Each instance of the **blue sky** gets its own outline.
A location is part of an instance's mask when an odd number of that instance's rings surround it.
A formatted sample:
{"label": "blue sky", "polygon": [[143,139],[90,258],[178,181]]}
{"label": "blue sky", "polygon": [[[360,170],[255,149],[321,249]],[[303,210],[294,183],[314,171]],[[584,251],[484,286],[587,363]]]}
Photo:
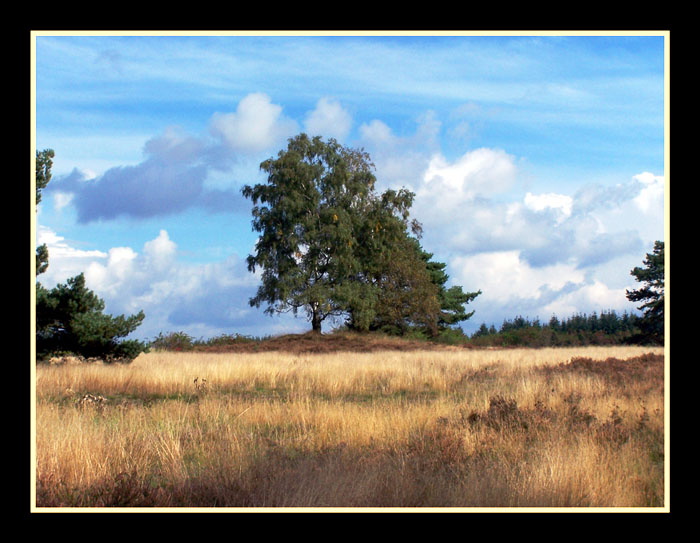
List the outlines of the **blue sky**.
{"label": "blue sky", "polygon": [[131,314],[143,309],[147,318],[134,336],[150,340],[161,332],[182,331],[201,338],[232,332],[257,336],[310,330],[303,316],[273,318],[248,305],[259,278],[246,270],[245,259],[255,245],[249,203],[240,193],[241,186],[265,181],[258,164],[286,147],[287,139],[301,132],[335,138],[344,145],[367,150],[376,166],[377,189],[406,187],[416,193],[412,215],[424,225],[423,247],[447,265],[451,283],[484,293],[468,306],[476,313],[463,327],[467,332],[520,315],[539,319],[605,310],[635,311],[624,290],[638,287],[629,273],[664,235],[665,156],[664,35],[233,35],[35,35],[35,148],[54,148],[53,179],[43,193],[37,216],[36,241],[49,245],[50,267],[38,280],[48,288],[81,272],[112,314]]}

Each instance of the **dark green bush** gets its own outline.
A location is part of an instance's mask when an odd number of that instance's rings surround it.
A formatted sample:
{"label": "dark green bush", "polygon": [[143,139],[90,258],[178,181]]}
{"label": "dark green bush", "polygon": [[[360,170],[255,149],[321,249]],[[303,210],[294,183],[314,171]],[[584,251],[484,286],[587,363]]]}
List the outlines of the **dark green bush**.
{"label": "dark green bush", "polygon": [[184,332],[171,332],[164,335],[161,331],[159,334],[150,344],[151,348],[158,350],[175,351],[190,351],[194,349],[194,343],[193,338]]}
{"label": "dark green bush", "polygon": [[129,317],[121,316],[115,317],[102,313],[105,307],[104,302],[85,286],[85,275],[81,274],[50,290],[37,283],[36,288],[36,344],[37,360],[45,359],[56,353],[70,353],[86,358],[101,358],[106,362],[129,362],[148,349],[146,344],[137,340],[123,340],[140,325],[145,317],[143,311]]}

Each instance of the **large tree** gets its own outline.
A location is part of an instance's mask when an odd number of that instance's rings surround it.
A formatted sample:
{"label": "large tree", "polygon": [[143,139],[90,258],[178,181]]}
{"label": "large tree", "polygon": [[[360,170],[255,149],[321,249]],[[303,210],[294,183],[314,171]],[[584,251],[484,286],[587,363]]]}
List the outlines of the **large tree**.
{"label": "large tree", "polygon": [[645,302],[637,308],[643,311],[642,317],[637,321],[645,340],[663,344],[664,340],[664,308],[665,266],[664,241],[655,241],[652,253],[648,253],[643,261],[644,267],[634,267],[630,273],[639,282],[643,284],[641,288],[634,290],[626,290],[626,298],[633,302]]}
{"label": "large tree", "polygon": [[[253,253],[247,260],[250,271],[262,270],[260,287],[249,303],[257,307],[266,304],[265,312],[271,314],[290,311],[296,314],[303,309],[312,325],[312,330],[319,332],[325,318],[351,313],[354,324],[361,329],[368,329],[385,301],[389,265],[400,270],[404,277],[393,276],[403,282],[416,271],[398,264],[411,261],[399,248],[409,228],[415,229],[418,225],[409,222],[409,211],[414,195],[406,190],[388,190],[380,195],[375,192],[374,167],[367,152],[342,146],[334,139],[325,140],[301,134],[289,140],[287,149],[280,151],[276,159],[272,158],[261,163],[261,169],[268,174],[266,183],[243,187],[242,193],[253,202],[253,229],[260,234]],[[404,284],[400,292],[405,292],[409,285]]]}

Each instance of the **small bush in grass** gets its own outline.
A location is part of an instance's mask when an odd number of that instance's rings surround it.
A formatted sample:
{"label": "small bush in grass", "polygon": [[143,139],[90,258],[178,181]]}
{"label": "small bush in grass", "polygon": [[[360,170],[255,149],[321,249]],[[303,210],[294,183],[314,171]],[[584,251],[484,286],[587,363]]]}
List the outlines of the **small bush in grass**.
{"label": "small bush in grass", "polygon": [[194,346],[193,338],[184,332],[171,332],[165,335],[161,332],[151,343],[151,348],[156,350],[175,351],[189,351],[193,350]]}

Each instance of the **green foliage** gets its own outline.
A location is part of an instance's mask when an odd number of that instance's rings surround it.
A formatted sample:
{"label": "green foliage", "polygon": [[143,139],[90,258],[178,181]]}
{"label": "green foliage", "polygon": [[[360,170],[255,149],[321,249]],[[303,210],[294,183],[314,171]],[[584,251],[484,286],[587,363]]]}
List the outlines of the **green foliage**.
{"label": "green foliage", "polygon": [[[41,200],[41,192],[47,185],[51,178],[51,174],[52,160],[54,156],[54,150],[47,149],[40,152],[36,151],[35,168],[35,180],[36,198],[35,202],[38,206]],[[36,255],[36,275],[44,273],[48,267],[48,247],[44,244],[37,248]]]}
{"label": "green foliage", "polygon": [[144,318],[144,312],[128,317],[120,316],[114,317],[103,314],[104,302],[85,286],[83,273],[50,290],[37,283],[36,288],[36,312],[37,326],[36,345],[38,358],[46,358],[53,353],[68,352],[88,358],[99,357],[107,362],[120,361],[130,361],[147,349],[145,344],[136,340],[120,340],[132,332],[140,325]]}
{"label": "green foliage", "polygon": [[381,194],[375,192],[374,167],[365,151],[345,148],[332,139],[325,142],[319,137],[310,138],[304,133],[290,139],[286,150],[280,151],[277,158],[264,161],[260,166],[268,175],[267,183],[244,187],[242,193],[254,203],[252,228],[260,234],[254,253],[247,258],[249,270],[262,269],[262,282],[250,304],[257,307],[266,303],[266,313],[305,311],[314,331],[320,331],[322,322],[329,317],[349,316],[348,327],[361,330],[386,328],[401,332],[416,323],[436,334],[439,308],[438,294],[420,257],[416,252],[409,229],[415,234],[421,229],[415,221],[409,224],[409,211],[415,195],[407,190],[388,190]]}
{"label": "green foliage", "polygon": [[437,285],[433,283],[420,254],[416,251],[413,238],[406,236],[398,236],[394,243],[388,243],[384,249],[376,254],[367,256],[371,271],[366,275],[370,285],[376,290],[375,298],[376,302],[373,308],[373,318],[367,329],[380,331],[393,335],[405,335],[411,328],[418,327],[427,335],[434,336],[438,333],[438,321],[440,313],[439,292]]}
{"label": "green foliage", "polygon": [[249,343],[262,341],[262,338],[258,338],[239,334],[224,334],[207,339],[202,338],[196,339],[184,332],[170,332],[166,334],[160,332],[158,336],[150,342],[149,347],[154,350],[173,351],[193,351],[203,347],[222,347],[244,343]]}
{"label": "green foliage", "polygon": [[477,346],[523,346],[538,347],[561,346],[606,345],[636,343],[640,342],[638,318],[625,312],[621,317],[614,311],[604,311],[599,315],[595,312],[590,315],[576,314],[561,320],[553,315],[547,325],[542,325],[538,319],[532,320],[519,316],[504,321],[498,331],[493,325],[489,328],[484,322],[470,338],[470,344]]}
{"label": "green foliage", "polygon": [[193,350],[194,347],[193,338],[184,332],[172,332],[165,334],[161,331],[158,336],[150,342],[150,348],[155,350],[174,351],[188,351]]}
{"label": "green foliage", "polygon": [[322,321],[331,316],[340,315],[358,294],[351,277],[362,270],[355,255],[361,223],[373,198],[374,176],[366,153],[343,148],[334,139],[325,144],[318,136],[312,139],[303,134],[289,140],[288,150],[280,151],[277,159],[268,159],[259,166],[268,174],[267,183],[243,187],[243,195],[254,202],[252,228],[260,234],[254,254],[247,257],[250,272],[262,267],[262,284],[249,304],[256,307],[266,303],[266,313],[305,311],[315,331],[320,331]]}
{"label": "green foliage", "polygon": [[445,288],[444,264],[428,262],[432,255],[422,252],[415,236],[420,235],[420,224],[408,220],[414,194],[407,190],[388,190],[381,194],[375,192],[374,167],[365,151],[345,148],[331,138],[328,142],[302,134],[290,139],[286,150],[280,151],[277,158],[264,161],[260,167],[268,174],[267,183],[244,187],[242,193],[253,202],[253,229],[260,233],[254,254],[248,257],[249,271],[262,268],[262,281],[255,297],[249,301],[252,306],[266,305],[266,313],[305,311],[314,331],[320,331],[322,322],[329,317],[346,316],[348,328],[362,331],[375,330],[404,334],[412,327],[418,327],[432,337],[447,326],[469,318],[462,306],[480,293],[463,293],[460,287]]}
{"label": "green foliage", "polygon": [[639,289],[625,292],[627,299],[633,302],[645,302],[637,308],[643,311],[643,316],[639,322],[642,334],[649,341],[660,344],[664,344],[664,303],[665,269],[664,242],[656,240],[652,253],[648,253],[643,262],[645,267],[635,267],[630,273],[636,280],[645,285]]}
{"label": "green foliage", "polygon": [[42,151],[36,151],[35,168],[35,180],[36,198],[35,203],[39,204],[41,200],[41,191],[46,187],[52,176],[51,171],[53,162],[52,160],[55,155],[53,149],[46,149]]}
{"label": "green foliage", "polygon": [[461,286],[453,286],[448,289],[445,286],[449,278],[445,270],[447,264],[431,261],[433,254],[424,251],[419,246],[418,248],[424,261],[432,282],[438,287],[438,300],[440,304],[440,313],[438,319],[438,326],[441,331],[460,322],[466,321],[473,315],[474,311],[467,313],[464,306],[475,299],[481,292],[480,290],[476,292],[464,293]]}

